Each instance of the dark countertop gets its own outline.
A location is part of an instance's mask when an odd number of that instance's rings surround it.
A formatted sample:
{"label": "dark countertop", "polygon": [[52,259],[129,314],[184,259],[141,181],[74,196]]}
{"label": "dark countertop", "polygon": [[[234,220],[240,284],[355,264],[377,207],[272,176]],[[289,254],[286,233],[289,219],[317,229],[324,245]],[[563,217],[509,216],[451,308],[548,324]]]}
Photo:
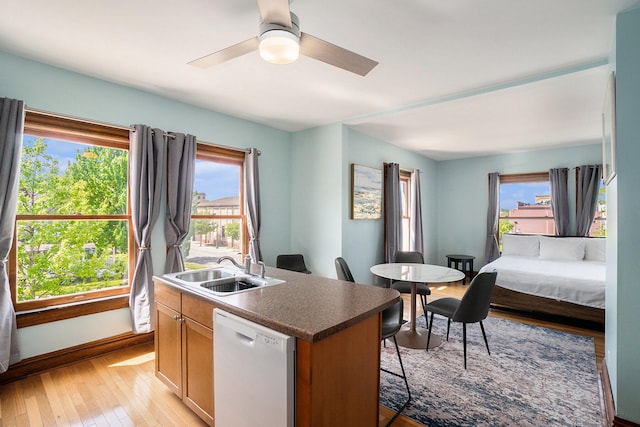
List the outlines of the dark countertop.
{"label": "dark countertop", "polygon": [[[285,283],[274,285],[226,296],[217,296],[212,294],[207,298],[217,307],[246,319],[286,334],[311,342],[319,341],[333,334],[349,327],[392,305],[399,300],[400,294],[395,290],[347,282],[268,267],[265,275],[287,281]],[[203,294],[194,292],[160,276],[153,276],[157,280],[203,299]]]}

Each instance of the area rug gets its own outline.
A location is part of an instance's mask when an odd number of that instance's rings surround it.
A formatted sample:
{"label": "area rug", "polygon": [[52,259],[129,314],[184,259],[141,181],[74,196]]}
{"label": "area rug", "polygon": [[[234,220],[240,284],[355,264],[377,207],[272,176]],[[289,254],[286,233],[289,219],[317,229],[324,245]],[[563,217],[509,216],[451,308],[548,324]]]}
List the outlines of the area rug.
{"label": "area rug", "polygon": [[[593,338],[491,317],[483,321],[492,355],[487,354],[479,324],[467,325],[467,371],[463,366],[462,325],[452,322],[449,341],[430,351],[400,348],[412,395],[412,401],[402,414],[426,426],[601,426],[603,417],[600,402],[597,370]],[[391,409],[398,408],[406,399],[406,391],[403,381],[381,371],[381,404]],[[399,372],[398,359],[392,342],[388,341],[382,352],[382,367]],[[435,315],[433,332],[446,335],[446,319]],[[418,325],[424,327],[424,315],[417,319]]]}

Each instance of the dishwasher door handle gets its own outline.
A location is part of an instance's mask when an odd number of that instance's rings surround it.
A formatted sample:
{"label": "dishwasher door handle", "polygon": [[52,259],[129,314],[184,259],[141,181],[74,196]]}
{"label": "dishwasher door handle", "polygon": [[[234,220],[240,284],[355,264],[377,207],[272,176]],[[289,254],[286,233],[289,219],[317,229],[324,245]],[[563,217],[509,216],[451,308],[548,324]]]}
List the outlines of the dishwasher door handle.
{"label": "dishwasher door handle", "polygon": [[240,332],[239,333],[237,330],[235,334],[237,339],[241,342],[246,344],[247,345],[253,345],[255,342],[255,338],[250,337]]}

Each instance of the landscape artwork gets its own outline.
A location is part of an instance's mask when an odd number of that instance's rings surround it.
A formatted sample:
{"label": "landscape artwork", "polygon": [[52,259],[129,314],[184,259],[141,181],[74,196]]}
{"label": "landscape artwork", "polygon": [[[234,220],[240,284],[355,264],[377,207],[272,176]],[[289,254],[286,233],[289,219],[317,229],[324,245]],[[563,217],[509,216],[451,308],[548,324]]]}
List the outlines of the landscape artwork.
{"label": "landscape artwork", "polygon": [[382,170],[360,165],[352,164],[352,206],[351,219],[381,219],[382,184]]}

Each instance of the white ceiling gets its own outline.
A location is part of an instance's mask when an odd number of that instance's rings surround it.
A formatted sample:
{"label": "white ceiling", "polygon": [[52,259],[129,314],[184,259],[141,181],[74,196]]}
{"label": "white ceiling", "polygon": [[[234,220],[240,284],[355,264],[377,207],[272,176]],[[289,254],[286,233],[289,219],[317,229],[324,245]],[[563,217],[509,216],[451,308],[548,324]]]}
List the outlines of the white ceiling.
{"label": "white ceiling", "polygon": [[608,73],[607,64],[617,13],[639,4],[639,0],[433,0],[294,0],[290,9],[299,16],[301,30],[380,62],[365,78],[305,57],[290,65],[267,64],[254,52],[206,70],[189,66],[187,62],[257,35],[259,16],[256,0],[28,0],[1,0],[0,5],[0,50],[289,131],[295,131],[338,122],[346,123],[364,133],[440,160],[549,147],[594,143],[600,139],[600,117]]}

